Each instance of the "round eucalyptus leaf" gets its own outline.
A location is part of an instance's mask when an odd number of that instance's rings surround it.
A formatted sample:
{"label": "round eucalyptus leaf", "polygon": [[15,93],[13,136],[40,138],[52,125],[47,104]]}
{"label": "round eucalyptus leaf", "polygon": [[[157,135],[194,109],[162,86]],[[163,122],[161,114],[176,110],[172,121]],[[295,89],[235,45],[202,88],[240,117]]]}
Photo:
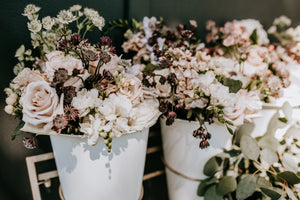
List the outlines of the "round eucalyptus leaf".
{"label": "round eucalyptus leaf", "polygon": [[211,157],[213,158],[210,158],[207,162],[204,167],[203,172],[205,175],[210,177],[214,175],[219,169],[220,167],[215,157]]}
{"label": "round eucalyptus leaf", "polygon": [[277,155],[273,150],[269,149],[263,149],[261,152],[261,159],[262,159],[266,162],[271,165],[278,161],[278,157]]}
{"label": "round eucalyptus leaf", "polygon": [[249,197],[255,192],[256,186],[256,180],[255,176],[251,175],[246,175],[238,184],[236,192],[236,198],[240,200],[243,200]]}
{"label": "round eucalyptus leaf", "polygon": [[259,146],[258,145],[254,138],[250,137],[252,136],[245,135],[241,137],[241,141],[240,145],[242,152],[245,156],[251,160],[257,160],[259,156],[260,152]]}
{"label": "round eucalyptus leaf", "polygon": [[258,145],[263,149],[267,148],[273,150],[275,153],[278,149],[279,145],[280,145],[278,140],[272,135],[267,135],[263,136],[258,142]]}
{"label": "round eucalyptus leaf", "polygon": [[223,196],[236,190],[237,186],[236,178],[233,176],[224,176],[217,185],[217,193],[222,196]]}
{"label": "round eucalyptus leaf", "polygon": [[216,191],[216,185],[214,185],[209,188],[208,189],[205,193],[204,198],[206,200],[222,200],[222,196],[218,195]]}

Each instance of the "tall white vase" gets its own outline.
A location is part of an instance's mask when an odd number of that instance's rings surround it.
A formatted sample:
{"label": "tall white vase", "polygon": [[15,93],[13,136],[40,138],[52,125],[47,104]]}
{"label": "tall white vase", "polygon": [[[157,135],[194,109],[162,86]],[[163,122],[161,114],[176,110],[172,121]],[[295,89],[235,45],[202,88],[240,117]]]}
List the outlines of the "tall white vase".
{"label": "tall white vase", "polygon": [[86,139],[76,136],[50,136],[58,172],[63,194],[66,200],[138,200],[141,192],[142,182],[149,129],[144,129],[143,131],[122,136],[118,138],[114,138],[112,142],[112,150],[109,154],[102,137],[95,146],[88,146]]}
{"label": "tall white vase", "polygon": [[[161,127],[164,156],[166,164],[176,171],[185,176],[195,179],[205,179],[206,177],[203,173],[203,168],[206,162],[213,156],[221,152],[223,148],[230,148],[232,137],[225,126],[214,124],[206,126],[212,137],[209,141],[210,145],[208,148],[204,149],[199,148],[200,139],[193,138],[193,131],[200,127],[198,122],[190,122],[186,120],[175,119],[175,122],[170,126],[165,126],[165,120],[161,118]],[[174,173],[166,167],[166,172],[168,189],[169,199],[172,200],[193,200],[204,199],[201,197],[197,196],[197,189],[200,182],[198,181],[190,180]]]}

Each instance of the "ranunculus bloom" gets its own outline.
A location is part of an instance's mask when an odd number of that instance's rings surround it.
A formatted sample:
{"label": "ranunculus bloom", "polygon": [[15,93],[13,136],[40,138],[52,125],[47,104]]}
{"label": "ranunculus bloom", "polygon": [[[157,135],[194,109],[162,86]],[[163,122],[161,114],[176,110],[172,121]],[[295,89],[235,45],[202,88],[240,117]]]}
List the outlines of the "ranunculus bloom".
{"label": "ranunculus bloom", "polygon": [[20,102],[23,108],[22,113],[23,111],[23,119],[21,119],[25,122],[25,126],[22,129],[23,131],[36,133],[39,134],[47,133],[47,131],[51,131],[53,125],[53,121],[54,117],[58,114],[63,114],[63,102],[62,104],[63,94],[60,100],[57,95],[55,89],[49,86],[49,83],[42,81],[37,82],[33,82],[28,85],[25,92],[21,98]]}
{"label": "ranunculus bloom", "polygon": [[45,62],[44,69],[42,69],[45,73],[46,75],[49,79],[51,82],[53,79],[54,73],[57,69],[62,68],[67,70],[68,71],[68,75],[72,75],[74,69],[77,69],[81,71],[84,69],[83,66],[82,61],[73,57],[69,56],[65,56],[64,52],[58,51],[53,51],[53,52],[46,54],[47,61]]}

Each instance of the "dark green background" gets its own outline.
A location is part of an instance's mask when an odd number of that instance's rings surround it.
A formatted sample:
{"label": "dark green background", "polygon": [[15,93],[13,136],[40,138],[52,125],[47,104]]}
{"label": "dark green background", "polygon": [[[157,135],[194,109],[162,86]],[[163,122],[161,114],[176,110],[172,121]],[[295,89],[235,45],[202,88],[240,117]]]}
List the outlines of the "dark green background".
{"label": "dark green background", "polygon": [[[184,0],[86,0],[82,1],[60,0],[34,0],[30,1],[20,0],[0,0],[0,7],[0,75],[1,79],[0,86],[0,132],[1,136],[0,143],[0,200],[26,200],[32,199],[25,161],[26,156],[52,151],[47,137],[41,137],[40,142],[40,148],[36,150],[27,150],[22,147],[21,137],[17,138],[14,142],[9,141],[10,135],[16,126],[18,121],[4,113],[3,109],[5,105],[5,98],[3,90],[14,76],[12,70],[17,61],[14,57],[15,50],[22,44],[29,48],[29,33],[26,26],[27,19],[21,15],[25,6],[31,2],[43,8],[40,13],[43,16],[48,15],[55,16],[59,10],[67,8],[72,5],[77,4],[96,9],[107,21],[120,18],[129,18],[134,17],[141,20],[143,16],[162,16],[169,24],[173,25],[179,23],[187,23],[189,19],[194,19],[198,21],[199,28],[198,33],[203,36],[204,23],[209,19],[216,20],[220,25],[228,20],[236,19],[253,18],[260,20],[264,27],[269,27],[274,18],[284,14],[292,18],[294,26],[300,22],[300,0]],[[144,199],[167,199],[164,177],[161,179],[147,183]],[[119,32],[115,32],[112,37],[117,45],[122,36]],[[100,31],[91,38],[96,39],[101,36]],[[155,164],[156,163],[148,162],[147,167]],[[48,199],[57,199],[57,195]]]}

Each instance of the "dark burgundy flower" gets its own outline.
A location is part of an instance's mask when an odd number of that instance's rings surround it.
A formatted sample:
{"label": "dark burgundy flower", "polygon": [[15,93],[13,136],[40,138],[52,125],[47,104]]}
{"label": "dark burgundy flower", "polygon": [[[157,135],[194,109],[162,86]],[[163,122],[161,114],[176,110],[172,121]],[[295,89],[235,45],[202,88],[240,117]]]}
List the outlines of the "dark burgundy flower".
{"label": "dark burgundy flower", "polygon": [[159,82],[163,85],[166,83],[167,79],[163,76],[161,76],[159,80]]}
{"label": "dark burgundy flower", "polygon": [[102,46],[111,46],[112,41],[111,40],[109,37],[105,36],[104,36],[100,38],[100,40],[96,45],[97,47],[97,45],[101,47]]}
{"label": "dark burgundy flower", "polygon": [[170,102],[167,100],[161,100],[160,102],[159,111],[163,113],[166,113],[168,110],[168,106],[169,108]]}
{"label": "dark burgundy flower", "polygon": [[173,112],[169,112],[167,117],[166,124],[166,125],[170,125],[174,123],[175,119],[177,116],[177,114],[176,113],[172,111]]}
{"label": "dark burgundy flower", "polygon": [[96,61],[99,57],[97,53],[91,50],[88,50],[84,52],[83,55],[85,60],[90,61]]}
{"label": "dark burgundy flower", "polygon": [[103,63],[107,63],[110,62],[111,58],[111,57],[107,52],[103,51],[102,50],[99,54],[100,59]]}
{"label": "dark burgundy flower", "polygon": [[64,113],[68,121],[77,121],[75,120],[79,117],[79,113],[78,110],[73,107],[70,105],[65,105],[64,108]]}
{"label": "dark burgundy flower", "polygon": [[35,138],[31,138],[23,137],[23,140],[22,141],[25,148],[30,149],[35,149],[36,147],[36,143],[34,139]]}
{"label": "dark burgundy flower", "polygon": [[64,51],[68,44],[69,43],[65,40],[61,40],[63,41],[60,41],[58,45],[58,49],[61,51]]}
{"label": "dark burgundy flower", "polygon": [[177,82],[176,78],[177,78],[175,74],[176,73],[170,73],[167,78],[168,81],[171,86],[175,86]]}
{"label": "dark burgundy flower", "polygon": [[71,103],[73,99],[76,95],[76,92],[75,87],[69,86],[68,87],[64,87],[63,89],[64,97],[64,103],[67,104],[71,104]]}
{"label": "dark burgundy flower", "polygon": [[80,35],[76,33],[74,33],[71,37],[71,44],[73,47],[79,45],[79,44],[82,40]]}
{"label": "dark burgundy flower", "polygon": [[142,80],[142,84],[146,86],[146,87],[150,87],[151,85],[148,79],[147,78],[143,78]]}
{"label": "dark burgundy flower", "polygon": [[203,149],[208,147],[209,146],[209,142],[206,140],[202,140],[199,145],[200,148]]}
{"label": "dark burgundy flower", "polygon": [[57,132],[58,132],[63,129],[66,128],[66,127],[68,123],[67,117],[63,115],[59,115],[59,114],[54,118],[53,123],[53,129]]}

